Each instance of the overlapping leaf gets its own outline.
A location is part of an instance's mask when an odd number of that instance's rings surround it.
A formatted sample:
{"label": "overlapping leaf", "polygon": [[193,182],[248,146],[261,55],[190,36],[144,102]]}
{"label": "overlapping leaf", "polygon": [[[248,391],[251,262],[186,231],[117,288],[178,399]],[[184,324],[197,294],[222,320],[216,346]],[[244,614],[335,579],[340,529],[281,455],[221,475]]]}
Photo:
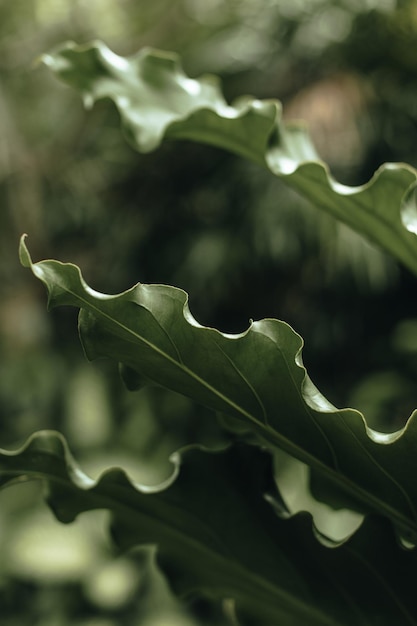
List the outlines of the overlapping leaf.
{"label": "overlapping leaf", "polygon": [[271,489],[271,460],[269,455],[256,447],[236,446],[219,453],[210,453],[194,448],[176,456],[174,474],[164,485],[150,490],[132,483],[120,468],[107,470],[96,483],[84,474],[71,457],[64,438],[58,433],[46,431],[35,434],[19,451],[0,451],[0,486],[25,480],[42,479],[47,487],[47,500],[60,521],[67,523],[83,512],[95,509],[105,509],[111,511],[113,536],[123,549],[145,544],[156,544],[159,562],[178,592],[198,592],[216,599],[234,598],[243,624],[251,617],[260,626],[294,626],[302,623],[320,626],[390,626],[394,624],[409,626],[417,624],[414,593],[415,552],[398,548],[390,528],[382,519],[369,517],[354,537],[337,547],[324,546],[314,534],[310,515],[306,514],[285,518],[276,514],[263,495]]}
{"label": "overlapping leaf", "polygon": [[48,288],[50,306],[69,305],[80,307],[79,328],[87,358],[108,357],[122,363],[129,371],[129,384],[150,381],[188,396],[198,402],[237,419],[263,441],[284,450],[310,466],[320,478],[321,487],[337,487],[338,502],[332,501],[334,489],[329,490],[331,504],[346,504],[363,512],[373,511],[389,517],[403,538],[415,543],[417,539],[417,485],[410,468],[414,465],[417,440],[416,420],[412,417],[403,431],[392,435],[382,435],[367,429],[362,414],[352,409],[336,410],[316,389],[307,375],[301,361],[302,340],[286,323],[270,319],[254,322],[246,332],[235,336],[226,335],[214,329],[201,327],[193,318],[187,306],[187,295],[182,290],[162,285],[137,285],[128,291],[112,296],[95,292],[83,280],[79,269],[73,265],[50,260],[33,264],[23,239],[21,245],[21,260]]}
{"label": "overlapping leaf", "polygon": [[126,135],[134,147],[143,152],[155,149],[164,138],[185,139],[207,143],[226,149],[263,165],[289,185],[299,191],[313,203],[384,248],[417,274],[417,211],[415,197],[417,171],[406,164],[387,164],[381,167],[367,184],[355,188],[341,185],[332,178],[325,164],[319,160],[305,130],[299,126],[282,124],[279,102],[274,100],[262,101],[245,97],[228,106],[214,76],[207,76],[197,80],[188,78],[179,66],[177,55],[146,49],[128,59],[113,54],[104,44],[98,42],[78,47],[70,43],[43,57],[44,63],[63,80],[80,91],[86,104],[91,106],[95,100],[106,97],[114,101],[120,113]]}

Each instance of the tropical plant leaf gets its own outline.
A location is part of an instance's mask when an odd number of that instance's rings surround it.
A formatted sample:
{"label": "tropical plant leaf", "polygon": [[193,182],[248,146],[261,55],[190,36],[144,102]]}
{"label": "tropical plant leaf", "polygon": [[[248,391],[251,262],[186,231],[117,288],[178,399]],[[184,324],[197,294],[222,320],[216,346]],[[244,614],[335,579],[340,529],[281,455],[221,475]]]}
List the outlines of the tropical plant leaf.
{"label": "tropical plant leaf", "polygon": [[193,318],[188,308],[186,292],[164,285],[138,285],[118,295],[107,295],[96,292],[85,283],[77,266],[52,260],[33,263],[22,237],[20,251],[21,261],[47,286],[49,306],[70,305],[80,308],[79,331],[87,358],[110,357],[129,369],[129,387],[149,381],[183,394],[238,421],[259,439],[287,452],[310,466],[319,477],[320,487],[329,502],[336,506],[349,506],[361,512],[374,512],[389,517],[404,540],[417,542],[417,484],[410,470],[414,463],[417,440],[416,420],[414,414],[404,429],[388,436],[368,429],[361,413],[352,409],[337,410],[317,390],[306,373],[301,360],[302,339],[287,323],[271,319],[254,322],[247,331],[239,335],[226,335],[214,329],[201,327]]}
{"label": "tropical plant leaf", "polygon": [[370,517],[353,537],[339,546],[325,546],[314,534],[311,517],[306,513],[288,519],[277,515],[264,495],[272,488],[271,455],[254,446],[236,445],[223,452],[212,453],[196,448],[190,448],[175,456],[173,475],[163,485],[151,489],[133,484],[121,469],[108,469],[96,482],[86,476],[73,460],[63,436],[51,431],[38,432],[18,451],[0,450],[0,486],[35,479],[43,480],[47,488],[47,500],[59,521],[66,523],[73,521],[80,513],[96,509],[105,509],[111,512],[113,537],[122,549],[151,544],[157,545],[158,561],[174,588],[181,594],[197,592],[213,599],[233,598],[243,624],[256,622],[259,626],[308,624],[320,626],[367,626],[416,625],[414,578],[416,553],[399,548],[389,527],[382,519]]}
{"label": "tropical plant leaf", "polygon": [[305,129],[299,125],[284,124],[281,120],[281,104],[275,100],[260,101],[249,97],[242,98],[230,105],[226,103],[215,77],[205,76],[197,80],[187,77],[182,70],[175,54],[147,49],[129,58],[118,57],[101,42],[80,46],[69,43],[42,57],[44,63],[61,79],[80,91],[87,106],[91,106],[98,99],[107,97],[113,100],[120,113],[125,133],[131,144],[142,153],[156,148],[164,138],[193,140],[218,146],[263,165],[290,186],[296,189],[318,207],[326,211],[386,250],[417,274],[417,215],[415,191],[417,178],[417,171],[407,164],[384,164],[367,184],[356,187],[341,185],[331,176],[326,165],[318,157]]}

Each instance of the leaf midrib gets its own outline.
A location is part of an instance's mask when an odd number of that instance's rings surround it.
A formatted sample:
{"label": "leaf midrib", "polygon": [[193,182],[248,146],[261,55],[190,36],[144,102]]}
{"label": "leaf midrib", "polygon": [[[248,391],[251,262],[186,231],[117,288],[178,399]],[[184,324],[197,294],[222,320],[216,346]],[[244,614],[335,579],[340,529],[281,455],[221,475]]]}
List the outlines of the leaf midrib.
{"label": "leaf midrib", "polygon": [[[411,234],[403,224],[403,233],[400,222],[394,221],[390,222],[383,213],[372,212],[368,206],[357,197],[365,191],[363,190],[355,194],[350,194],[349,198],[354,201],[358,211],[353,219],[348,208],[339,209],[329,202],[326,197],[328,188],[324,183],[305,171],[301,175],[298,171],[299,167],[309,162],[299,162],[296,172],[289,176],[281,173],[277,174],[268,166],[269,171],[306,198],[314,205],[320,207],[333,218],[338,219],[360,234],[364,234],[373,244],[389,251],[394,257],[398,258],[417,276],[417,237],[414,246],[411,240]],[[345,196],[332,188],[332,183],[324,165],[317,161],[311,161],[311,163],[321,166],[326,173],[328,186],[333,192],[338,194],[343,202]],[[368,190],[377,183],[381,173],[375,181],[370,180],[362,186]],[[366,225],[366,220],[372,220],[372,224],[380,233],[379,237],[373,234],[374,229]],[[309,189],[314,188],[318,189],[319,198],[313,199]],[[414,184],[417,177],[417,171],[414,175],[415,180],[409,184],[408,189]],[[297,177],[297,173],[302,179],[297,178],[296,182],[292,181],[291,176]],[[360,213],[361,208],[365,215],[365,225],[363,217]],[[391,244],[395,232],[395,245]],[[358,220],[362,222],[358,229]],[[403,167],[412,173],[410,169]]]}
{"label": "leaf midrib", "polygon": [[[331,481],[340,486],[348,493],[363,502],[368,508],[371,503],[372,508],[388,517],[401,529],[406,533],[407,537],[417,535],[417,524],[386,502],[365,489],[341,473],[337,472],[308,452],[278,432],[270,426],[261,422],[254,416],[214,387],[182,363],[177,361],[154,344],[133,330],[102,310],[67,286],[64,287],[67,292],[99,316],[103,317],[155,351],[163,358],[189,376],[232,409],[250,421],[261,433],[265,438],[290,454],[326,476]],[[42,262],[34,265],[41,269]],[[145,306],[144,308],[154,315]]]}

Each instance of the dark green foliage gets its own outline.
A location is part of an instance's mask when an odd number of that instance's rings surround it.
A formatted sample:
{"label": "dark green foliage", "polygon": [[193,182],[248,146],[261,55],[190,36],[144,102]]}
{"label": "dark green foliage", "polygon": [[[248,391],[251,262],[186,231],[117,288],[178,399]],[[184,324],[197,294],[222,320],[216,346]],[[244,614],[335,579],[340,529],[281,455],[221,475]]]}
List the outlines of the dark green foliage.
{"label": "dark green foliage", "polygon": [[[0,192],[7,208],[2,217],[3,253],[8,260],[17,235],[27,230],[33,256],[75,261],[78,265],[49,261],[33,263],[23,240],[20,260],[46,285],[53,313],[47,321],[36,291],[14,267],[2,273],[7,294],[0,309],[4,355],[0,389],[1,408],[0,481],[14,488],[2,491],[0,609],[6,626],[53,622],[54,626],[107,625],[265,626],[309,624],[417,624],[414,595],[417,492],[414,484],[415,446],[415,398],[416,352],[413,291],[417,268],[415,186],[415,64],[410,53],[415,37],[413,5],[405,1],[395,10],[388,1],[365,8],[350,2],[283,3],[260,13],[254,2],[160,2],[145,7],[128,4],[100,13],[96,31],[87,17],[96,9],[71,8],[74,21],[49,32],[47,40],[2,45],[2,78],[18,104],[14,124],[11,101],[0,98],[5,141],[0,157]],[[101,43],[58,46],[42,59],[63,80],[79,90],[92,112],[85,117],[76,98],[49,81],[44,70],[16,72],[32,56],[69,36],[85,42],[118,30],[131,33],[111,48],[127,54],[145,45],[140,53],[123,58]],[[41,482],[59,525],[38,508],[38,491],[25,483]],[[18,2],[0,27],[21,37],[18,16],[26,9]],[[86,356],[97,363],[85,365],[74,341],[75,318],[71,307],[79,308],[79,332]],[[38,0],[30,19],[54,23],[47,0]],[[94,525],[101,509],[109,516],[111,543]],[[286,121],[293,116],[308,119],[320,158],[304,126]],[[206,70],[223,75],[225,99],[217,77],[188,78]],[[177,55],[148,48],[148,44],[181,52],[187,72],[182,71]],[[303,366],[301,351],[311,373],[325,393],[318,391]],[[127,144],[119,140],[119,113]],[[249,91],[271,101],[239,96]],[[336,409],[332,402],[362,409]],[[11,52],[23,49],[15,66]],[[118,363],[127,392],[115,372]]]}

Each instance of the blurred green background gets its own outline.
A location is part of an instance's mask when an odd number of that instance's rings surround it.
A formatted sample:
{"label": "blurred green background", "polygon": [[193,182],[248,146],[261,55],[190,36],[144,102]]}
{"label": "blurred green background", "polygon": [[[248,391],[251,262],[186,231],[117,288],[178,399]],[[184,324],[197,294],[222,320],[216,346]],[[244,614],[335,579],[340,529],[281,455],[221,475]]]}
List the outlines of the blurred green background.
{"label": "blurred green background", "polygon": [[[35,260],[50,257],[79,264],[89,285],[108,294],[122,291],[139,281],[173,284],[190,293],[190,308],[199,322],[231,333],[246,329],[251,318],[274,317],[288,321],[305,339],[304,361],[313,380],[333,404],[361,409],[371,426],[386,431],[399,429],[417,405],[417,324],[414,300],[415,278],[356,234],[315,209],[261,169],[213,148],[182,142],[163,145],[157,152],[144,156],[135,153],[120,136],[118,115],[111,104],[103,101],[86,113],[77,94],[57,82],[37,61],[39,55],[69,38],[79,43],[101,38],[117,54],[128,55],[145,46],[177,51],[188,74],[219,73],[228,100],[243,94],[283,100],[285,119],[305,118],[320,154],[341,183],[363,184],[384,161],[405,161],[417,167],[417,3],[398,0],[152,0],[3,0],[0,4],[0,347],[0,447],[16,448],[34,431],[50,427],[64,432],[79,463],[93,477],[110,465],[122,465],[139,481],[153,485],[169,474],[169,454],[181,446],[210,436],[214,444],[225,436],[210,412],[173,393],[149,390],[134,395],[124,390],[113,363],[86,363],[76,333],[75,310],[46,312],[44,288],[17,262],[18,237],[25,231]],[[89,515],[68,527],[58,526],[40,500],[38,487],[25,485],[0,494],[0,613],[3,626],[81,626],[233,624],[233,617],[198,600],[185,611],[175,603],[155,569],[150,551],[120,557],[114,555],[105,533],[105,514]]]}

